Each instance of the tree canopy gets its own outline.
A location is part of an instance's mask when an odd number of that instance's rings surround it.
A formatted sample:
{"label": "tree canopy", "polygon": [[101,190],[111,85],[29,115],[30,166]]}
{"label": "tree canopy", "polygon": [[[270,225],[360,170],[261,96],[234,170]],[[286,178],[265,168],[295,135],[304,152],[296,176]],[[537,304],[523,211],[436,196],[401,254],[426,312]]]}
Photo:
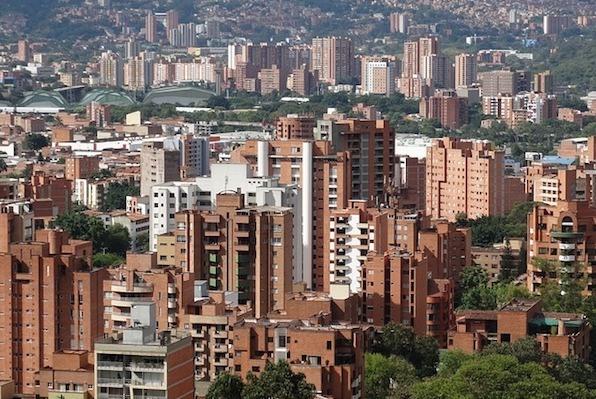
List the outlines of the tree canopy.
{"label": "tree canopy", "polygon": [[23,139],[22,144],[23,149],[28,150],[34,150],[36,151],[42,148],[50,145],[49,139],[45,136],[41,134],[35,133],[31,133],[33,134],[29,134]]}
{"label": "tree canopy", "polygon": [[291,369],[289,364],[285,361],[281,361],[276,363],[268,363],[265,367],[264,371],[259,376],[249,373],[247,377],[247,382],[242,391],[242,399],[310,399],[314,398],[315,386],[305,381],[305,375],[301,373],[296,374]]}
{"label": "tree canopy", "polygon": [[128,231],[124,226],[117,224],[106,228],[100,219],[88,216],[84,213],[80,207],[77,207],[71,211],[64,212],[57,217],[51,224],[51,228],[60,228],[68,232],[72,238],[77,239],[92,241],[93,243],[94,252],[108,252],[113,253],[119,256],[125,256],[126,252],[130,247],[130,237]]}
{"label": "tree canopy", "polygon": [[126,209],[126,196],[138,196],[140,193],[140,188],[131,184],[128,182],[114,182],[110,183],[102,208],[103,211],[109,211],[117,209]]}
{"label": "tree canopy", "polygon": [[432,337],[424,335],[422,336],[416,336],[412,328],[395,322],[391,322],[384,326],[375,339],[373,347],[373,353],[379,353],[388,356],[393,355],[404,359],[413,365],[421,377],[427,377],[435,374],[439,358],[437,341]]}

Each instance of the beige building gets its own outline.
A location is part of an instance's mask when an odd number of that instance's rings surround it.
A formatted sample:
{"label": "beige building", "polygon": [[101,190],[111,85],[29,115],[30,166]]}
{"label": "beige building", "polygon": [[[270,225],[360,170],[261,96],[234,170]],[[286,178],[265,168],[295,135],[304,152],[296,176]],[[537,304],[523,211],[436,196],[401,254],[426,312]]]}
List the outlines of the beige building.
{"label": "beige building", "polygon": [[469,141],[446,137],[442,139],[434,140],[431,146],[427,148],[426,167],[426,214],[432,218],[445,218],[450,221],[455,221],[457,214],[464,213],[470,218],[476,218],[487,215],[503,215],[507,212],[505,196],[507,189],[505,185],[507,181],[504,174],[504,151],[494,149],[494,144],[486,141]]}
{"label": "beige building", "polygon": [[476,82],[477,78],[477,64],[476,55],[472,54],[465,54],[461,53],[455,57],[455,87],[457,88],[463,86],[469,86]]}
{"label": "beige building", "polygon": [[147,142],[143,144],[141,151],[141,195],[146,196],[150,195],[152,185],[179,180],[180,176],[180,151],[165,149],[163,142]]}

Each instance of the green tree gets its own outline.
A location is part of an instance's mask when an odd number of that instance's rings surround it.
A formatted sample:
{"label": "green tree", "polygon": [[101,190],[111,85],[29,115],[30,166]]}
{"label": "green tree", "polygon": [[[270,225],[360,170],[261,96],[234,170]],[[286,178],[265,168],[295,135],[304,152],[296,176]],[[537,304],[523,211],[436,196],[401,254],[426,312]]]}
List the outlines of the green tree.
{"label": "green tree", "polygon": [[99,180],[104,180],[104,179],[116,177],[116,174],[112,171],[108,169],[101,169],[98,171],[94,172],[90,174],[90,178],[92,179]]}
{"label": "green tree", "polygon": [[292,371],[289,364],[283,360],[277,363],[268,363],[265,367],[264,371],[258,377],[250,372],[247,377],[247,383],[244,388],[242,394],[242,399],[310,399],[314,398],[315,386],[305,381],[305,376],[302,372],[297,374]]}
{"label": "green tree", "polygon": [[115,266],[119,265],[124,263],[124,259],[120,256],[116,254],[112,253],[106,253],[101,252],[94,254],[92,258],[93,262],[93,268],[101,268]]}
{"label": "green tree", "polygon": [[27,135],[23,140],[22,145],[23,149],[28,150],[34,150],[36,151],[42,148],[50,145],[49,139],[45,136],[41,134],[36,133],[32,133]]}
{"label": "green tree", "polygon": [[486,310],[494,310],[497,306],[497,298],[495,290],[489,287],[483,286],[477,286],[463,292],[458,308],[461,309]]}
{"label": "green tree", "polygon": [[135,241],[135,245],[136,251],[141,253],[150,251],[149,250],[149,234],[147,233],[141,233],[136,236]]}
{"label": "green tree", "polygon": [[114,224],[106,229],[104,237],[103,248],[111,252],[121,256],[125,256],[127,252],[130,248],[131,241],[129,232],[123,225],[119,224]]}
{"label": "green tree", "polygon": [[472,265],[474,266],[464,268],[461,270],[459,284],[460,288],[465,291],[477,287],[485,287],[489,280],[488,274],[481,266],[477,265]]}
{"label": "green tree", "polygon": [[501,272],[499,276],[499,282],[510,282],[515,276],[516,278],[518,274],[515,269],[515,265],[510,242],[508,238],[505,241],[505,246],[503,251],[501,255],[501,263],[500,261]]}
{"label": "green tree", "polygon": [[126,209],[126,196],[136,196],[140,194],[140,188],[133,185],[128,182],[112,182],[109,186],[102,208],[103,211],[109,211],[117,209]]}
{"label": "green tree", "polygon": [[214,95],[209,98],[205,103],[206,107],[214,109],[219,108],[228,110],[229,108],[230,110],[230,102],[225,96],[219,95],[218,96]]}
{"label": "green tree", "polygon": [[582,133],[583,136],[588,137],[596,135],[596,122],[591,122],[593,123],[590,123],[583,128]]}
{"label": "green tree", "polygon": [[438,348],[438,344],[435,339],[429,336],[416,336],[412,328],[395,322],[391,322],[384,326],[375,339],[373,350],[374,353],[380,353],[387,356],[394,355],[403,358],[414,366],[421,377],[426,377],[436,373],[436,369],[439,359]]}
{"label": "green tree", "polygon": [[540,344],[532,337],[528,336],[528,337],[521,338],[512,343],[506,342],[495,342],[486,346],[481,353],[482,356],[501,355],[510,355],[515,357],[519,363],[524,363],[533,362],[540,363],[545,360],[545,354],[541,349]]}
{"label": "green tree", "polygon": [[438,375],[441,377],[450,376],[454,375],[461,366],[461,365],[470,360],[475,356],[471,354],[467,354],[457,348],[456,350],[451,350],[444,352],[440,355],[438,370]]}
{"label": "green tree", "polygon": [[412,399],[524,399],[528,398],[537,399],[570,399],[575,398],[588,399],[596,397],[585,385],[577,383],[564,383],[556,381],[541,364],[532,362],[521,363],[512,355],[491,355],[487,356],[474,357],[464,362],[453,375],[442,376],[416,384],[412,389]]}
{"label": "green tree", "polygon": [[365,385],[366,397],[372,399],[381,399],[390,398],[395,399],[408,397],[410,388],[418,380],[416,368],[404,359],[393,355],[388,357],[379,354],[367,353],[365,356]]}
{"label": "green tree", "polygon": [[227,372],[223,372],[218,374],[215,380],[211,384],[205,399],[237,399],[241,398],[242,393],[244,386],[242,379],[238,376]]}

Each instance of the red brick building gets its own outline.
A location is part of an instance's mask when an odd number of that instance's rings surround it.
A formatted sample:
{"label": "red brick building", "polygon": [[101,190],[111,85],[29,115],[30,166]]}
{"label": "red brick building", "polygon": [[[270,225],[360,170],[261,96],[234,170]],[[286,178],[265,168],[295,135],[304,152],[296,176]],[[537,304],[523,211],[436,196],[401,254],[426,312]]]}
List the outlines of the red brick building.
{"label": "red brick building", "polygon": [[590,349],[589,342],[589,325],[584,315],[575,313],[542,312],[541,299],[515,299],[498,310],[492,311],[461,311],[456,313],[456,327],[449,332],[448,349],[459,349],[468,353],[480,352],[487,345],[492,342],[513,342],[528,335],[534,337],[540,344],[543,351],[550,353],[556,353],[564,357],[569,356],[577,356],[585,360],[588,359]]}

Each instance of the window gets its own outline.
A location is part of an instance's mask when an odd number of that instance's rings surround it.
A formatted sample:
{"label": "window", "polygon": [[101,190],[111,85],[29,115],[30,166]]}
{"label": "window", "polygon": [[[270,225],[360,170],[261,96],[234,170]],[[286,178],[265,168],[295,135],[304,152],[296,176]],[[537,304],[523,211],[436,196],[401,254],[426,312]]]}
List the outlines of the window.
{"label": "window", "polygon": [[177,237],[176,235],[176,241],[179,243],[185,243],[186,241],[186,236],[182,235],[178,235]]}
{"label": "window", "polygon": [[501,334],[501,342],[510,342],[511,340],[510,334]]}
{"label": "window", "polygon": [[326,342],[327,348],[327,350],[331,350],[332,348],[332,341],[328,341]]}

